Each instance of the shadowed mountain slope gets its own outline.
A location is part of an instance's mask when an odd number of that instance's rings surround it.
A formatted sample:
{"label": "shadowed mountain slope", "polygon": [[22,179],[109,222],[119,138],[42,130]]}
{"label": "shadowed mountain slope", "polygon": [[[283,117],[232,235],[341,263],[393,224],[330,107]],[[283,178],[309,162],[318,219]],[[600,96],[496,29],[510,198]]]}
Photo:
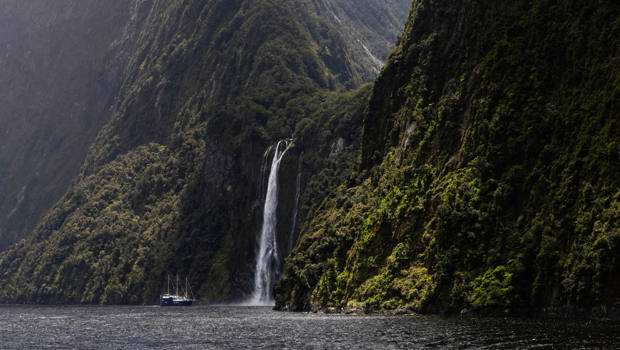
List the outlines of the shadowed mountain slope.
{"label": "shadowed mountain slope", "polygon": [[0,147],[0,251],[31,231],[44,214],[62,195],[78,172],[90,145],[103,125],[110,119],[125,65],[131,48],[132,36],[140,19],[136,1],[85,1],[69,0],[47,1],[38,0],[26,1],[7,0],[0,3],[0,50]]}
{"label": "shadowed mountain slope", "polygon": [[[352,172],[360,146],[362,113],[371,88],[360,85],[374,75],[376,68],[365,51],[353,50],[346,34],[354,30],[344,24],[337,25],[313,1],[255,0],[221,0],[207,1],[144,1],[145,14],[130,54],[113,117],[97,137],[74,184],[54,206],[32,234],[0,256],[0,280],[4,286],[0,300],[14,302],[142,303],[156,301],[167,274],[187,274],[196,294],[204,300],[222,300],[242,297],[251,290],[254,257],[262,213],[259,182],[265,152],[276,140],[295,137],[295,147],[282,165],[282,198],[279,242],[288,247],[297,169],[303,168],[303,192],[299,210],[299,222],[319,204],[314,202],[331,192]],[[376,38],[390,39],[388,33],[401,26],[407,14],[394,15],[404,2],[369,2],[380,19]],[[366,38],[372,56],[385,55],[388,45]],[[359,23],[363,18],[350,18],[350,23]]]}

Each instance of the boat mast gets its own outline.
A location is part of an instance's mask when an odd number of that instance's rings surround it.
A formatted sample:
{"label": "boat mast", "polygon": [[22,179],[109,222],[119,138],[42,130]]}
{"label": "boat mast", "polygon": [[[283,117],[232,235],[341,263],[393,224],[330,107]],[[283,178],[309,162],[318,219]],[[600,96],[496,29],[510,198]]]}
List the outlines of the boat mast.
{"label": "boat mast", "polygon": [[179,295],[178,289],[179,277],[177,273],[176,278],[176,284],[175,295],[179,296],[177,295]]}
{"label": "boat mast", "polygon": [[169,273],[167,276],[167,293],[169,296],[170,292],[170,285],[169,281],[170,283]]}

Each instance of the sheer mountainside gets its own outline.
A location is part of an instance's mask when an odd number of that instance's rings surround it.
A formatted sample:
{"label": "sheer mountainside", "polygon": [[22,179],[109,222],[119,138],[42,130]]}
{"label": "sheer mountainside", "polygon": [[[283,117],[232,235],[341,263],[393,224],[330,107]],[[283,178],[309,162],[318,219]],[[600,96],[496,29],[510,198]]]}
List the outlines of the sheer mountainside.
{"label": "sheer mountainside", "polygon": [[109,120],[131,42],[132,29],[138,19],[135,12],[135,1],[114,0],[105,2],[92,0],[27,1],[7,0],[0,4],[0,114],[0,251],[31,231],[43,215],[66,190],[70,182],[77,174],[90,145],[104,123]]}
{"label": "sheer mountainside", "polygon": [[295,145],[282,164],[278,242],[286,248],[299,230],[293,223],[298,171],[301,182],[298,216],[300,225],[319,205],[320,201],[351,174],[360,148],[362,117],[371,86],[361,84],[375,76],[379,61],[386,56],[407,16],[408,1],[362,1],[352,7],[343,1],[227,0],[160,1],[138,1],[139,18],[111,119],[98,134],[74,183],[27,237],[0,255],[1,302],[80,303],[140,303],[156,301],[168,274],[188,275],[195,294],[205,301],[239,298],[250,293],[262,208],[260,179],[268,148],[279,139],[294,137]]}
{"label": "sheer mountainside", "polygon": [[[70,135],[86,135],[83,141],[72,143],[74,164],[57,182],[77,172],[88,137],[99,131],[87,154],[77,177],[29,236],[0,254],[0,302],[36,303],[140,303],[156,301],[168,274],[187,275],[196,295],[204,301],[240,299],[250,294],[266,181],[274,143],[287,137],[295,141],[281,163],[277,231],[280,256],[288,255],[284,272],[274,289],[278,309],[300,310],[315,308],[411,309],[424,312],[473,310],[506,312],[527,310],[582,312],[597,316],[617,316],[620,303],[620,122],[620,4],[608,1],[581,2],[572,0],[512,1],[415,0],[411,1],[280,0],[136,1],[129,12],[93,1],[75,2],[68,7],[32,2],[52,15],[35,20],[38,33],[72,24],[59,14],[102,14],[88,21],[111,29],[84,58],[60,57],[55,66],[93,58],[83,69],[98,77],[113,62],[106,88],[92,88],[95,78],[73,79],[69,70],[41,78],[42,82],[68,77],[67,89],[47,89],[55,101],[69,102],[76,93],[93,109],[71,123],[60,132],[47,126],[57,121],[41,113],[43,122],[28,130],[18,116],[38,116],[13,101],[48,97],[16,72],[32,70],[10,55],[32,55],[8,43],[0,73],[14,86],[6,92],[7,124],[0,125],[0,133],[25,129],[23,139],[36,145],[23,149],[1,139],[0,168],[0,205],[12,219],[0,224],[22,233],[36,221],[23,207],[36,214],[51,206],[30,193],[44,194],[30,182],[38,166],[59,170],[36,159],[19,170],[13,157],[47,159],[38,150],[60,157],[60,139],[73,142]],[[374,77],[395,39],[399,41],[374,84],[363,84]],[[127,23],[132,31],[122,49],[115,46]],[[64,118],[76,115],[68,104],[56,112]],[[55,36],[44,47],[69,45]],[[0,5],[5,14],[26,4]],[[88,117],[93,116],[92,127],[77,129]],[[50,110],[49,105],[37,101],[37,111]],[[100,127],[112,105],[111,120]],[[49,130],[52,142],[38,136]],[[58,195],[65,190],[49,186]]]}
{"label": "sheer mountainside", "polygon": [[494,1],[416,0],[402,38],[375,84],[364,123],[361,173],[327,200],[308,223],[275,288],[277,307],[286,309],[335,308],[395,309],[408,308],[420,311],[458,310],[562,310],[610,316],[620,308],[620,59],[620,5],[616,2],[559,0],[498,2]]}
{"label": "sheer mountainside", "polygon": [[364,80],[373,80],[382,67],[385,59],[393,48],[398,36],[401,32],[404,21],[402,16],[408,14],[411,5],[410,1],[390,0],[386,1],[368,0],[359,0],[355,1],[345,0],[312,0],[317,12],[322,14],[337,27],[344,27],[348,29],[342,33],[345,37],[349,50],[358,58],[352,65]]}

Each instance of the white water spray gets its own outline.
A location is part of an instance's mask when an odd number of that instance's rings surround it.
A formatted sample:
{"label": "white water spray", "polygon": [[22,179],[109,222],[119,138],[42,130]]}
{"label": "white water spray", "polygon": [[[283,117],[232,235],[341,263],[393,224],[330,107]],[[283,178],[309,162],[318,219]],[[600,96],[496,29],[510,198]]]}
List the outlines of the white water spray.
{"label": "white water spray", "polygon": [[273,305],[272,287],[277,273],[280,267],[280,259],[277,244],[277,234],[276,230],[277,222],[278,190],[278,176],[280,164],[284,155],[292,146],[292,140],[278,141],[274,154],[269,175],[264,207],[263,214],[263,219],[254,279],[254,290],[249,302],[252,305]]}

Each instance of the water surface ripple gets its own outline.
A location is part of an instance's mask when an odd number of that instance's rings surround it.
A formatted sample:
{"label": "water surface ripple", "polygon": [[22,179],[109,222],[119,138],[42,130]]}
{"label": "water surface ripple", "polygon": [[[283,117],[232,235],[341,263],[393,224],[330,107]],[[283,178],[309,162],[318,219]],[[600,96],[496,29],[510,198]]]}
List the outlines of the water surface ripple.
{"label": "water surface ripple", "polygon": [[183,308],[148,306],[0,306],[0,348],[5,349],[306,349],[421,349],[429,348],[484,349],[517,349],[540,348],[582,349],[599,348],[620,349],[620,323],[555,320],[532,320],[512,318],[467,318],[431,316],[370,316],[285,313],[272,311],[267,307],[232,307],[196,306]]}

